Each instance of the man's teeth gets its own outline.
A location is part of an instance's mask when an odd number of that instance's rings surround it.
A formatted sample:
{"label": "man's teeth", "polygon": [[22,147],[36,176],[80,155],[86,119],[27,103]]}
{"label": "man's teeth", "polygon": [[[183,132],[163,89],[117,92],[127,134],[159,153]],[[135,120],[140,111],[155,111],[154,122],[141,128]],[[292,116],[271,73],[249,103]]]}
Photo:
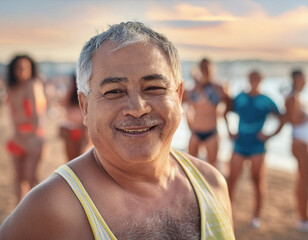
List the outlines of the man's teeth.
{"label": "man's teeth", "polygon": [[129,133],[138,133],[147,131],[151,128],[145,128],[143,129],[130,129],[132,130],[125,129],[122,131]]}

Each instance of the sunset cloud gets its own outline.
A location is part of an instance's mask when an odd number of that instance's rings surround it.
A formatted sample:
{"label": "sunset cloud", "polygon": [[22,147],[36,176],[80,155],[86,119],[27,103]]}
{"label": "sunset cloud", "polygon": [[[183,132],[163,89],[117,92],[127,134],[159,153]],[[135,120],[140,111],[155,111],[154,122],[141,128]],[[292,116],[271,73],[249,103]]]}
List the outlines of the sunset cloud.
{"label": "sunset cloud", "polygon": [[231,21],[237,18],[221,10],[219,14],[215,14],[211,13],[208,9],[197,6],[192,5],[185,3],[181,3],[177,5],[170,9],[163,8],[162,6],[156,5],[151,6],[149,10],[146,15],[149,20],[162,21],[168,21],[166,20],[173,21],[180,20],[206,22],[215,21],[213,22],[220,21]]}
{"label": "sunset cloud", "polygon": [[[285,58],[307,58],[308,55],[300,54],[303,50],[308,49],[308,43],[302,39],[308,39],[308,31],[307,27],[308,19],[308,7],[302,6],[297,8],[276,16],[269,16],[262,8],[256,7],[255,10],[248,15],[242,16],[233,16],[223,11],[216,11],[215,15],[211,10],[198,7],[186,5],[175,6],[168,14],[162,11],[156,16],[149,14],[149,19],[164,19],[163,23],[160,27],[163,32],[168,33],[168,36],[181,48],[180,51],[185,58],[190,58],[195,56],[195,49],[204,54],[208,51],[215,57],[222,58],[247,58],[254,56],[276,59]],[[188,45],[192,49],[191,53],[188,52]],[[168,19],[179,19],[170,21],[168,25]],[[187,23],[181,19],[186,18]],[[224,55],[220,52],[226,51]],[[215,51],[220,51],[217,55]],[[183,11],[187,8],[187,12]],[[293,46],[296,49],[292,50]],[[212,22],[215,24],[208,24]],[[203,48],[202,46],[208,46]]]}
{"label": "sunset cloud", "polygon": [[[12,1],[0,2],[0,61],[7,61],[9,57],[17,51],[25,51],[32,52],[38,59],[49,60],[71,60],[75,61],[84,43],[94,34],[107,28],[109,24],[118,23],[122,21],[139,21],[144,22],[156,30],[165,34],[178,48],[182,59],[195,60],[207,55],[215,60],[246,58],[253,58],[303,60],[308,59],[308,26],[308,7],[297,1],[277,3],[251,0],[234,0],[231,5],[226,1],[132,1],[121,1],[120,5],[115,1],[50,1],[46,0],[46,4],[40,4],[36,1],[28,0],[26,5],[24,1],[19,1],[18,5]],[[293,5],[289,9],[282,4],[288,4]],[[269,11],[270,6],[275,12]]]}

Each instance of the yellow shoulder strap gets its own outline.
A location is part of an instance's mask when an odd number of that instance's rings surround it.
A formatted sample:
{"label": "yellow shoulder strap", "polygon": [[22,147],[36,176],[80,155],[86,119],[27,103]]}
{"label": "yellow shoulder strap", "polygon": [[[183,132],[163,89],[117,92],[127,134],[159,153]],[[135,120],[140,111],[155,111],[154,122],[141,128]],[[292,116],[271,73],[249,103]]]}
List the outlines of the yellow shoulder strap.
{"label": "yellow shoulder strap", "polygon": [[66,165],[64,165],[55,171],[65,179],[72,189],[82,205],[87,216],[89,222],[91,226],[95,239],[116,240],[116,238],[112,232],[109,228],[104,220],[101,216],[95,205],[85,189],[83,185],[71,168]]}

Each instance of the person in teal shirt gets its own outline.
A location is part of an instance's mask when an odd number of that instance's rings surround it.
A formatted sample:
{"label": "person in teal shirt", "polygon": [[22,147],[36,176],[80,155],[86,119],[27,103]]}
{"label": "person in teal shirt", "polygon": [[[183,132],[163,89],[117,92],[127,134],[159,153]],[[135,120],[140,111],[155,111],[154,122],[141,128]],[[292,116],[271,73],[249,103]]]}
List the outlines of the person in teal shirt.
{"label": "person in teal shirt", "polygon": [[[264,194],[264,162],[266,149],[265,144],[266,140],[275,135],[282,129],[284,123],[283,116],[278,109],[275,103],[268,97],[260,93],[259,88],[260,83],[262,80],[262,75],[257,71],[252,71],[249,75],[250,90],[248,93],[242,92],[233,99],[230,99],[226,112],[231,111],[235,112],[239,117],[238,131],[236,135],[232,134],[228,128],[229,132],[234,144],[233,153],[230,162],[230,167],[228,181],[228,185],[230,197],[232,199],[236,182],[241,172],[244,160],[249,159],[251,162],[251,169],[252,177],[255,189],[255,205],[251,226],[255,228],[260,228],[260,211],[262,206]],[[279,119],[280,123],[278,127],[274,133],[270,135],[265,135],[262,131],[266,117],[270,114],[274,114]],[[227,117],[226,120],[228,122]]]}

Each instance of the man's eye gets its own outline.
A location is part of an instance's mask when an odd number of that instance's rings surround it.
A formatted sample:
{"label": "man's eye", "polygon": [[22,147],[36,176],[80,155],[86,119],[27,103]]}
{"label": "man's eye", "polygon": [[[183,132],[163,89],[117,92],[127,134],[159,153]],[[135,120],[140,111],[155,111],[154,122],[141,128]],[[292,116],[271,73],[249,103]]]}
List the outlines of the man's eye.
{"label": "man's eye", "polygon": [[115,89],[107,91],[103,94],[103,95],[107,97],[111,97],[110,98],[114,97],[118,97],[123,95],[124,94],[123,90],[119,89]]}
{"label": "man's eye", "polygon": [[156,86],[149,86],[151,87],[147,87],[146,90],[165,90],[165,88],[164,87]]}
{"label": "man's eye", "polygon": [[113,94],[117,94],[122,92],[122,91],[118,89],[113,89],[115,90],[111,90],[104,93],[104,95]]}

